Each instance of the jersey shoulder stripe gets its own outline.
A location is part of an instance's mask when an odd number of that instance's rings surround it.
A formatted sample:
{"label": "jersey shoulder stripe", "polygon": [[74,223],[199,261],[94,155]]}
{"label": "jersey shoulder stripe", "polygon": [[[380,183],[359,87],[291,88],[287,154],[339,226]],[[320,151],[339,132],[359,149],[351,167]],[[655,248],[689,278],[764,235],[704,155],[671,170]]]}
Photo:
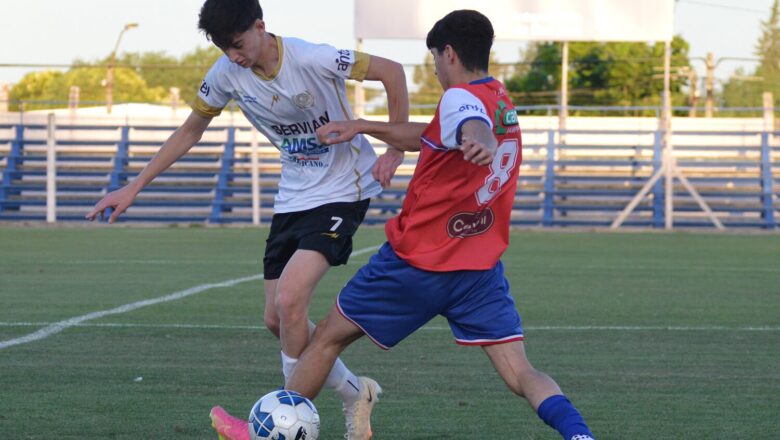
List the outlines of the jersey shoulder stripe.
{"label": "jersey shoulder stripe", "polygon": [[204,101],[200,96],[196,96],[196,97],[191,106],[192,110],[197,114],[205,118],[213,118],[219,116],[224,108],[215,107],[211,106]]}
{"label": "jersey shoulder stripe", "polygon": [[352,68],[349,78],[354,80],[361,81],[365,80],[370,62],[370,55],[359,51],[355,51],[355,62]]}

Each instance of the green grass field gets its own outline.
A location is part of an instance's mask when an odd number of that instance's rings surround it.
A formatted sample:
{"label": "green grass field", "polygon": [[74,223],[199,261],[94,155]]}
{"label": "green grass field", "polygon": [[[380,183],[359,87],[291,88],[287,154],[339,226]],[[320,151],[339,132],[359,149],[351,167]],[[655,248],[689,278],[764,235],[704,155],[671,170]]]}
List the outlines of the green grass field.
{"label": "green grass field", "polygon": [[[0,227],[0,345],[47,328],[43,338],[0,348],[0,439],[214,439],[207,412],[216,403],[244,415],[258,397],[282,384],[278,343],[262,326],[263,299],[260,280],[207,288],[184,298],[86,320],[55,333],[47,325],[199,287],[258,274],[267,228],[137,228],[96,226],[89,228]],[[583,413],[599,439],[774,439],[780,422],[780,235],[547,232],[517,231],[504,261],[525,326],[527,350],[534,365],[554,377]],[[343,358],[356,373],[376,377],[385,390],[372,418],[376,440],[437,439],[559,439],[558,434],[543,424],[523,401],[508,392],[480,349],[456,346],[444,320],[437,319],[389,352],[382,351],[365,338],[348,349]],[[339,288],[371,254],[355,255],[349,265],[332,270],[317,291],[311,313],[317,320],[325,314]],[[343,420],[338,399],[327,390],[315,401],[322,416],[322,440],[341,438]],[[381,244],[383,229],[364,228],[356,238],[355,250]]]}

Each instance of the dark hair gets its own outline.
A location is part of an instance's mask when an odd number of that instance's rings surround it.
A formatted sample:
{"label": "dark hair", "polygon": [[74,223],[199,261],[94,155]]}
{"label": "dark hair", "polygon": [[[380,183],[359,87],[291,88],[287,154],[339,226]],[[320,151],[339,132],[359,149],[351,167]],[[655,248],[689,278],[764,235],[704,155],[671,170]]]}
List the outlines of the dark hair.
{"label": "dark hair", "polygon": [[487,17],[475,10],[458,10],[450,13],[435,23],[427,35],[426,44],[429,50],[435,48],[438,52],[442,52],[446,45],[450,45],[458,55],[464,67],[470,71],[482,70],[488,71],[490,51],[494,37],[494,31],[491,23]]}
{"label": "dark hair", "polygon": [[253,26],[256,20],[263,18],[263,12],[258,0],[206,0],[200,11],[198,26],[214,44],[223,49],[230,47],[236,34],[245,32]]}

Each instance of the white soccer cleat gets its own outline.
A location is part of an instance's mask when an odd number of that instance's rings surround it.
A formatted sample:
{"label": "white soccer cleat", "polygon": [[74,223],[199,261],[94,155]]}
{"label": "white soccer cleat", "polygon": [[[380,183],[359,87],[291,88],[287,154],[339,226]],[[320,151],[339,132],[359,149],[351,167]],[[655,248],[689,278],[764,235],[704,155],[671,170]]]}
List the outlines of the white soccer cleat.
{"label": "white soccer cleat", "polygon": [[372,438],[372,433],[370,421],[370,416],[374,405],[378,399],[378,397],[382,390],[378,383],[373,379],[365,377],[359,377],[361,384],[361,391],[359,399],[350,407],[344,406],[343,410],[346,420],[346,427],[347,431],[343,437],[348,440],[368,440]]}

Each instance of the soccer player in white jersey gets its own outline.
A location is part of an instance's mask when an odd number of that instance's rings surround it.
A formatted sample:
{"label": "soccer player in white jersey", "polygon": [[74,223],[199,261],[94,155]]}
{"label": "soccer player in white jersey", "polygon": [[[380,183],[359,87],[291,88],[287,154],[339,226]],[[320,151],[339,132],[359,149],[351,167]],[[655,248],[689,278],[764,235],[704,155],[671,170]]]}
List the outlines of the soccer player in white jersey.
{"label": "soccer player in white jersey", "polygon": [[[378,159],[364,136],[333,145],[318,141],[316,130],[329,122],[353,119],[346,97],[345,79],[381,81],[387,93],[390,123],[408,121],[408,98],[404,72],[399,63],[351,50],[339,50],[326,44],[314,44],[298,39],[278,36],[267,32],[259,0],[206,0],[200,12],[199,27],[225,54],[212,67],[201,85],[190,116],[171,136],[135,180],[101,199],[86,217],[91,220],[108,208],[114,208],[109,220],[112,224],[132,203],[140,190],[188,151],[199,140],[211,121],[233,99],[251,123],[279,149],[282,167],[274,215],[264,257],[265,325],[281,340],[283,374],[288,378],[308,342],[313,325],[308,318],[308,308],[315,286],[331,266],[345,264],[352,250],[352,237],[364,217],[371,197],[378,194],[403,160],[403,152],[391,147]],[[370,423],[354,414],[368,414],[381,389],[375,381],[354,375],[341,361],[337,361],[326,384],[336,390],[343,400],[348,439],[370,438]],[[233,424],[223,409],[216,407],[211,414],[213,423],[221,437],[228,430],[242,428]],[[244,434],[248,435],[243,421]]]}

